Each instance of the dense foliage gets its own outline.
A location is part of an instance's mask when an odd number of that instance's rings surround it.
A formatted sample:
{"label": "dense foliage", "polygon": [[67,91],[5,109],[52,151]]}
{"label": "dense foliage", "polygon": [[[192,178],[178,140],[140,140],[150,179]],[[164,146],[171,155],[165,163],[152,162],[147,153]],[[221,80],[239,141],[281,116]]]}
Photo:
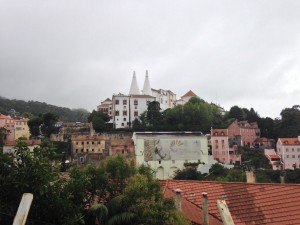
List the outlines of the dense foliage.
{"label": "dense foliage", "polygon": [[32,101],[28,101],[18,100],[14,99],[12,100],[6,98],[0,97],[0,113],[5,114],[10,114],[11,111],[13,113],[11,114],[16,114],[16,116],[21,116],[21,115],[30,113],[37,116],[40,114],[47,113],[47,112],[52,113],[58,116],[59,121],[77,122],[76,121],[82,122],[86,122],[88,117],[89,113],[87,110],[83,109],[71,109],[64,107],[60,107],[48,104],[44,102]]}
{"label": "dense foliage", "polygon": [[147,167],[143,166],[137,168],[133,161],[128,162],[122,156],[118,155],[107,159],[97,166],[91,165],[83,169],[74,167],[69,174],[69,179],[62,178],[59,172],[59,166],[54,166],[53,155],[53,145],[50,143],[44,143],[42,147],[30,152],[25,143],[20,141],[16,148],[16,156],[0,154],[0,224],[12,224],[13,219],[16,212],[23,193],[33,193],[33,201],[31,206],[26,224],[30,225],[43,224],[54,224],[73,225],[85,224],[89,225],[100,224],[154,224],[184,225],[189,223],[180,212],[176,210],[173,200],[163,197],[160,184],[152,178],[151,170]]}

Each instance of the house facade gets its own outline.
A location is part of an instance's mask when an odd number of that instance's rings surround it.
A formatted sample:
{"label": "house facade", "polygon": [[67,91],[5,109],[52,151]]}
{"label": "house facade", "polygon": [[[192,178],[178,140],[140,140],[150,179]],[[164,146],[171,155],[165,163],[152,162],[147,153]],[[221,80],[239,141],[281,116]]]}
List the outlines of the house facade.
{"label": "house facade", "polygon": [[106,142],[102,136],[98,136],[96,135],[92,136],[88,135],[86,136],[80,135],[78,136],[72,136],[71,140],[71,144],[72,160],[75,163],[79,165],[82,164],[86,164],[96,162],[98,162],[104,158],[109,155],[109,150],[107,145],[106,147]]}
{"label": "house facade", "polygon": [[19,139],[20,138],[25,139],[29,139],[30,137],[30,132],[28,124],[27,124],[29,120],[28,118],[23,118],[19,119],[16,119],[15,122],[15,139]]}
{"label": "house facade", "polygon": [[5,141],[14,141],[15,139],[15,121],[12,117],[1,114],[0,115],[0,128],[4,128],[5,129],[4,134],[5,132],[5,138],[4,136]]}
{"label": "house facade", "polygon": [[200,132],[134,132],[132,139],[134,143],[136,160],[138,164],[144,164],[149,165],[153,172],[154,177],[160,179],[166,179],[173,178],[175,170],[184,169],[184,163],[195,163],[208,164],[209,160],[207,142],[207,138]]}
{"label": "house facade", "polygon": [[240,165],[241,163],[241,155],[238,149],[238,145],[229,142],[228,131],[228,129],[211,129],[211,139],[210,139],[212,151],[213,158],[219,162],[229,165]]}
{"label": "house facade", "polygon": [[256,122],[252,123],[248,123],[247,121],[237,121],[237,120],[230,124],[228,128],[228,132],[229,142],[232,142],[232,144],[240,146],[248,146],[253,149],[255,140],[260,137],[260,130]]}
{"label": "house facade", "polygon": [[113,123],[113,128],[127,128],[131,127],[132,122],[137,118],[138,119],[141,114],[147,110],[149,102],[156,101],[160,102],[161,111],[173,107],[176,100],[176,95],[172,91],[168,90],[158,89],[160,90],[151,89],[149,80],[148,71],[146,73],[144,84],[142,91],[140,91],[138,86],[135,72],[134,72],[129,92],[128,94],[117,93],[112,95],[112,100],[107,99],[97,106],[97,110],[108,114],[111,119],[110,123]]}
{"label": "house facade", "polygon": [[277,153],[281,158],[283,162],[283,168],[286,169],[291,169],[300,168],[300,136],[297,137],[299,138],[279,138],[276,145]]}

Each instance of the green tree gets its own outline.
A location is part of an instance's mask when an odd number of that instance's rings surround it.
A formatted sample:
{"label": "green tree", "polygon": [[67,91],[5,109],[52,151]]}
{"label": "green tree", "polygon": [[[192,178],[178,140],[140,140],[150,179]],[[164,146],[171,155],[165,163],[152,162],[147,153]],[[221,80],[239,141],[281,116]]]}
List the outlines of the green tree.
{"label": "green tree", "polygon": [[240,107],[236,106],[232,106],[234,107],[231,107],[228,115],[229,118],[233,118],[238,120],[239,121],[243,120],[244,119],[244,115],[243,111]]}
{"label": "green tree", "polygon": [[166,198],[162,195],[161,188],[160,184],[156,181],[153,180],[153,179],[140,174],[136,174],[130,179],[128,184],[124,191],[123,196],[123,207],[127,210],[125,211],[135,215],[130,224],[138,224],[157,225],[172,224],[176,225],[183,224],[181,225],[190,224],[179,211],[176,210],[174,202],[172,199]]}
{"label": "green tree", "polygon": [[173,179],[178,180],[203,180],[204,178],[204,176],[200,173],[202,172],[197,171],[197,167],[187,167],[182,170],[176,170],[174,175]]}
{"label": "green tree", "polygon": [[34,117],[28,121],[28,124],[30,132],[32,136],[36,136],[35,137],[40,135],[40,127],[43,122],[42,118],[38,117]]}
{"label": "green tree", "polygon": [[280,136],[283,137],[298,137],[298,136],[300,133],[300,106],[298,105],[296,105],[291,108],[286,108],[281,111],[281,117],[282,117],[280,125]]}
{"label": "green tree", "polygon": [[102,132],[106,130],[107,128],[107,127],[106,123],[109,122],[110,118],[109,118],[108,114],[98,111],[93,110],[93,111],[88,117],[88,122],[91,122],[96,132]]}
{"label": "green tree", "polygon": [[44,223],[59,224],[79,224],[83,215],[80,210],[80,207],[72,202],[69,192],[66,189],[66,181],[60,178],[58,173],[49,161],[41,154],[35,154],[34,152],[30,152],[25,142],[19,141],[17,144],[15,151],[15,156],[9,156],[0,154],[0,182],[1,186],[0,191],[0,211],[4,214],[0,214],[0,224],[12,224],[13,218],[17,210],[23,193],[33,193],[34,198],[31,206],[27,221],[28,224],[40,224]]}
{"label": "green tree", "polygon": [[160,111],[161,110],[160,105],[161,104],[157,101],[151,101],[153,102],[149,102],[148,104],[146,116],[148,124],[149,125],[155,127],[159,126],[161,124],[162,120],[162,115]]}

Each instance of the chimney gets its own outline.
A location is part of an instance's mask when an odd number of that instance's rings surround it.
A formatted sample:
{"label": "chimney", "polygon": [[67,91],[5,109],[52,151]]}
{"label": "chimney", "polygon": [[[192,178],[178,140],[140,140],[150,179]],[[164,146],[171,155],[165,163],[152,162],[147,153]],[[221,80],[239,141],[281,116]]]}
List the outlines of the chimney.
{"label": "chimney", "polygon": [[246,177],[247,183],[256,183],[256,179],[255,175],[253,171],[246,171]]}
{"label": "chimney", "polygon": [[181,192],[183,192],[179,189],[176,189],[175,192],[176,193],[175,200],[175,206],[177,209],[177,210],[181,211]]}
{"label": "chimney", "polygon": [[203,212],[202,210],[203,215],[202,216],[203,221],[203,225],[209,225],[208,212],[208,199],[207,194],[206,192],[202,192],[202,208]]}

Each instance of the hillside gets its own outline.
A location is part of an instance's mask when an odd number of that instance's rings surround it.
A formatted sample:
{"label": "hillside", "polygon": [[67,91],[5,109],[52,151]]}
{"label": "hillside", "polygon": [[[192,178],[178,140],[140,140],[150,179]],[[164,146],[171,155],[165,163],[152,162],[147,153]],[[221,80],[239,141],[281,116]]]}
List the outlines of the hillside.
{"label": "hillside", "polygon": [[37,115],[41,113],[50,112],[56,114],[59,118],[60,121],[79,122],[86,122],[88,117],[89,113],[87,110],[83,109],[72,109],[64,107],[60,107],[53,105],[48,104],[44,102],[32,101],[28,101],[12,99],[13,100],[9,99],[0,96],[0,113],[4,114],[8,114],[10,110],[14,110],[21,115],[25,112],[29,112],[35,115]]}

